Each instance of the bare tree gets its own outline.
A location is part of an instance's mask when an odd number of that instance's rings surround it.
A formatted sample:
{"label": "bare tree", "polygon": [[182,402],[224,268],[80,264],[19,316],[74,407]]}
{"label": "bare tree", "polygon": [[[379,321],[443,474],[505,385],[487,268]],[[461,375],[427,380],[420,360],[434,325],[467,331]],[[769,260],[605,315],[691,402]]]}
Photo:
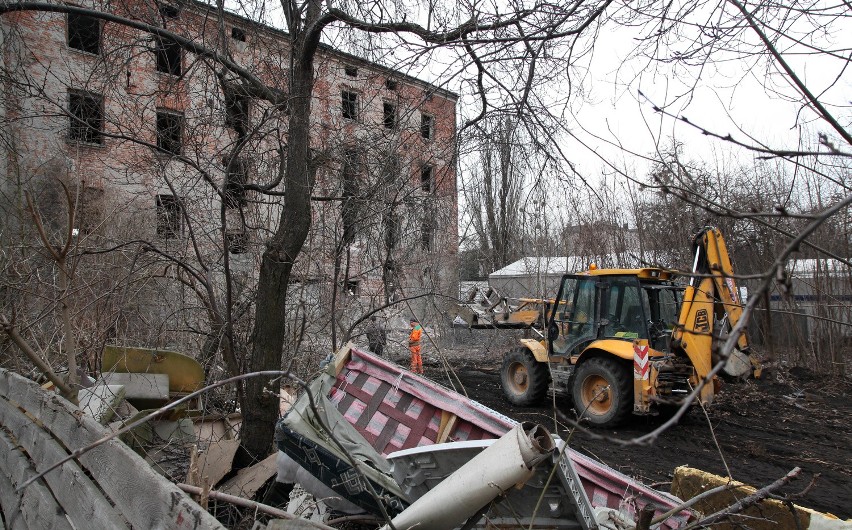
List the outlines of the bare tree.
{"label": "bare tree", "polygon": [[[473,88],[481,95],[479,115],[471,117],[470,123],[478,122],[496,106],[520,110],[541,105],[534,92],[539,80],[561,71],[548,43],[559,39],[571,40],[598,18],[607,4],[521,8],[505,13],[448,6],[446,11],[433,10],[423,24],[411,22],[403,10],[374,9],[383,4],[323,4],[317,0],[302,3],[286,3],[283,13],[288,40],[282,83],[269,82],[266,72],[238,60],[225,39],[221,5],[209,31],[207,24],[183,33],[167,7],[138,17],[120,9],[105,10],[36,3],[5,4],[0,12],[19,18],[21,11],[84,16],[136,32],[129,42],[116,37],[126,51],[138,44],[151,50],[169,72],[178,75],[174,87],[179,87],[183,64],[174,60],[177,48],[188,53],[195,63],[207,65],[212,87],[219,87],[226,107],[239,109],[241,96],[262,102],[259,111],[266,126],[249,129],[238,118],[231,124],[235,134],[228,139],[234,155],[257,138],[279,135],[281,160],[277,174],[266,172],[255,183],[232,178],[235,156],[227,156],[228,179],[221,183],[199,155],[205,149],[201,142],[178,154],[174,145],[141,140],[117,115],[109,134],[150,151],[129,148],[134,157],[150,157],[150,152],[173,155],[159,161],[169,193],[161,194],[171,210],[188,226],[193,209],[194,195],[181,196],[184,183],[195,175],[227,203],[239,202],[234,196],[246,190],[280,203],[279,214],[265,240],[255,295],[249,356],[242,361],[234,357],[233,294],[229,281],[221,293],[213,280],[218,271],[230,275],[228,258],[221,266],[206,255],[204,242],[222,242],[214,247],[227,250],[237,241],[230,230],[233,222],[224,211],[218,229],[212,232],[200,224],[188,234],[182,256],[158,245],[142,245],[144,250],[169,262],[162,272],[198,294],[212,322],[207,343],[231,345],[222,350],[229,372],[240,370],[263,371],[289,365],[297,356],[287,337],[288,299],[294,267],[309,234],[313,217],[311,203],[318,179],[317,172],[329,155],[325,150],[312,151],[317,139],[312,110],[318,54],[323,33],[332,28],[360,36],[375,35],[382,37],[371,42],[405,47],[414,65],[436,46],[460,52],[456,70],[464,74],[468,65],[473,65]],[[248,381],[240,403],[246,421],[242,445],[252,457],[267,454],[278,409],[277,392],[265,392],[271,381],[254,378]],[[119,75],[126,60],[114,53],[112,75],[99,76],[90,93],[103,94],[119,85],[107,81],[126,81]],[[510,85],[495,76],[495,70],[522,67],[532,59],[537,64],[528,68],[528,76]],[[419,247],[431,246],[433,228],[424,226],[407,229],[405,235],[420,234]],[[394,237],[388,237],[385,283],[393,282]],[[344,270],[343,257],[351,237],[345,226],[337,249],[338,273]],[[161,113],[165,129],[176,131],[186,124],[178,114]],[[16,84],[39,95],[37,79]],[[388,232],[394,232],[393,207],[386,213]],[[147,87],[133,87],[133,74],[127,69],[126,87],[142,91]],[[199,122],[198,130],[187,136],[204,138],[204,122]],[[54,100],[55,108],[68,114],[67,107]],[[83,93],[80,105],[90,104],[92,98]],[[82,131],[97,129],[90,123],[81,123]],[[539,128],[535,120],[528,120],[524,127]],[[528,87],[520,98],[513,88]],[[131,106],[121,112],[144,112]],[[419,208],[433,208],[427,200]],[[181,167],[168,163],[177,159]],[[344,217],[353,215],[348,207]]]}
{"label": "bare tree", "polygon": [[525,163],[526,150],[521,136],[514,126],[515,121],[510,116],[481,122],[476,127],[476,142],[480,144],[476,154],[472,157],[475,161],[463,191],[479,251],[483,256],[483,262],[486,271],[494,271],[518,258],[525,231],[522,209],[522,199],[530,166]]}
{"label": "bare tree", "polygon": [[[211,34],[202,30],[185,34],[170,30],[168,13],[160,13],[143,21],[121,12],[39,3],[10,3],[0,9],[7,16],[18,16],[15,11],[57,12],[87,16],[136,31],[138,44],[166,57],[177,46],[208,67],[218,92],[228,90],[264,102],[260,111],[268,127],[254,129],[265,138],[276,137],[279,165],[256,180],[235,186],[258,194],[258,200],[280,205],[264,237],[251,321],[250,354],[231,369],[262,371],[288,366],[298,355],[288,337],[299,334],[288,323],[294,266],[304,250],[314,216],[312,206],[320,168],[331,157],[328,149],[317,149],[318,125],[312,118],[318,55],[324,36],[375,58],[384,57],[397,69],[418,68],[437,58],[445,66],[440,78],[461,88],[463,97],[472,95],[476,103],[465,111],[462,134],[495,113],[511,117],[514,128],[525,132],[527,141],[547,155],[550,165],[562,164],[566,176],[579,177],[559,141],[561,137],[578,134],[570,125],[571,98],[581,90],[600,30],[631,27],[640,33],[634,55],[653,66],[674,63],[684,68],[705,68],[717,61],[744,60],[754,68],[763,68],[776,83],[767,87],[799,102],[806,117],[820,123],[819,141],[813,149],[770,147],[771,143],[702,128],[670,110],[674,101],[658,102],[656,110],[711,139],[766,157],[778,157],[817,176],[826,174],[814,161],[848,159],[852,139],[840,111],[823,101],[823,92],[806,84],[788,60],[794,49],[832,61],[840,83],[849,59],[812,35],[826,35],[841,27],[849,13],[843,4],[819,9],[809,6],[763,3],[748,7],[735,0],[718,5],[709,3],[617,5],[610,1],[502,6],[429,4],[425,16],[386,2],[340,3],[307,0],[283,4],[283,26],[288,31],[283,74],[277,83],[264,68],[251,69],[232,53],[225,38],[221,4]],[[658,181],[644,182],[653,190],[672,191],[682,183],[684,201],[701,209],[717,209],[729,218],[747,217],[783,235],[784,242],[795,241],[798,232],[767,221],[790,216],[790,211],[742,211],[732,208],[712,190],[718,185],[681,163],[669,163]],[[277,414],[277,392],[265,392],[271,379],[253,379],[247,382],[241,405],[245,416],[243,446],[253,457],[266,454]],[[406,201],[391,196],[383,213],[385,258],[381,273],[385,287],[393,287],[399,246],[394,210]],[[223,198],[226,189],[199,160],[182,154],[180,172],[163,163],[163,173],[177,190],[181,179],[198,178]],[[181,269],[208,299],[231,296],[206,286],[214,268],[195,265]],[[341,227],[335,253],[335,277],[347,278],[345,262],[352,246],[346,220]],[[225,317],[209,336],[233,341],[231,303],[214,304]],[[827,221],[847,199],[846,192],[822,208],[808,213],[808,220]],[[228,220],[206,236],[228,248]],[[237,128],[231,147],[250,143],[253,136]],[[768,279],[778,274],[778,260],[773,260],[761,274]],[[694,83],[674,100],[687,100],[702,76],[696,75]],[[189,243],[186,256],[198,261],[200,246]],[[39,82],[15,85],[39,96]],[[122,69],[115,69],[106,79],[122,81]],[[613,168],[630,179],[642,180],[619,168]],[[117,127],[121,138],[136,136]],[[675,44],[687,35],[685,49]],[[343,187],[342,195],[353,193],[352,187]],[[420,230],[402,230],[404,234],[429,232]],[[697,195],[692,190],[693,184],[703,186]],[[351,198],[341,196],[342,204],[351,204]],[[344,218],[354,214],[347,206]],[[507,192],[517,183],[507,182]]]}

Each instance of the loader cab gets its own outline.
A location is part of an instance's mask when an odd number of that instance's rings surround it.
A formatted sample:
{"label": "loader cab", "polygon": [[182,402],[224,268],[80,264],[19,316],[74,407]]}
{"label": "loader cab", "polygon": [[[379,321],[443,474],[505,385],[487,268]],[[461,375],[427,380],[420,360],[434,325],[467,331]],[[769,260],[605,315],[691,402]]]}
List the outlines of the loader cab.
{"label": "loader cab", "polygon": [[563,276],[553,312],[548,324],[549,352],[551,356],[570,356],[579,354],[589,343],[602,339],[615,339],[629,341],[636,339],[647,339],[654,350],[668,352],[671,332],[677,320],[682,290],[670,281],[670,273],[657,269],[626,269],[622,270],[601,270]]}
{"label": "loader cab", "polygon": [[653,349],[667,353],[671,353],[671,344],[672,332],[676,327],[683,298],[683,287],[675,285],[669,281],[664,283],[642,283],[643,293],[647,299],[650,312],[650,316],[647,322],[649,343]]}

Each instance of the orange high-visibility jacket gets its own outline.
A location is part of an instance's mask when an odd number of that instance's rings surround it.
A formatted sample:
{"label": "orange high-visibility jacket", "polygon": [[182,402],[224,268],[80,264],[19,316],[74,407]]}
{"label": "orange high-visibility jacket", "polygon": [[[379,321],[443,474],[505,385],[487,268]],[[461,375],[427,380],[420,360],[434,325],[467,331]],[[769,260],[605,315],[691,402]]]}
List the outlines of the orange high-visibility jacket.
{"label": "orange high-visibility jacket", "polygon": [[418,323],[412,330],[409,337],[409,347],[414,346],[419,346],[421,338],[422,332],[422,328]]}

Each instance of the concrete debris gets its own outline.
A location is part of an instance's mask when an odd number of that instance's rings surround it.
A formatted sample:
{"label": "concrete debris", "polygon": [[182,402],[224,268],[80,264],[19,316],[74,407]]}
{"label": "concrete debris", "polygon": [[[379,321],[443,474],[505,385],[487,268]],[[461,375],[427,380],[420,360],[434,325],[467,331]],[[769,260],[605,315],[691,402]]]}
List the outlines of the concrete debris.
{"label": "concrete debris", "polygon": [[[108,430],[76,406],[16,374],[0,369],[0,518],[8,528],[169,528],[220,529],[224,528],[212,515],[202,509],[172,483],[157,474],[135,452],[116,440],[90,448],[109,434]],[[36,471],[64,460],[63,464],[21,490],[18,486],[35,477]]]}
{"label": "concrete debris", "polygon": [[150,423],[156,435],[160,440],[185,444],[190,444],[195,442],[195,433],[192,420],[188,418],[182,418],[175,420],[152,420]]}
{"label": "concrete debris", "polygon": [[447,311],[450,316],[470,328],[525,328],[542,325],[542,316],[548,304],[548,300],[528,298],[507,298],[503,296],[493,288],[481,289],[476,287],[468,293],[468,302],[457,304],[449,304]]}
{"label": "concrete debris", "polygon": [[135,416],[140,411],[132,405],[125,399],[114,409],[114,416],[121,418],[129,418]]}
{"label": "concrete debris", "polygon": [[[659,527],[671,530],[687,526],[693,514],[676,509],[681,500],[646,486],[571,449],[560,447],[561,458],[549,458],[562,443],[540,426],[521,424],[461,395],[407,371],[372,354],[349,345],[327,364],[325,373],[314,379],[308,387],[312,401],[303,394],[276,427],[278,449],[335,494],[374,516],[389,512],[395,528],[514,527],[558,529],[618,528],[648,505],[656,516],[671,510],[676,513]],[[622,523],[608,515],[612,509],[621,514]],[[298,477],[280,477],[289,481],[303,480]],[[329,435],[334,436],[336,443],[329,442]]]}
{"label": "concrete debris", "polygon": [[126,391],[124,385],[110,385],[101,383],[91,387],[80,390],[78,396],[79,408],[91,416],[102,425],[106,425],[112,419],[120,405],[124,402]]}
{"label": "concrete debris", "polygon": [[155,408],[165,405],[169,400],[169,376],[164,374],[128,373],[119,373],[108,373],[104,375],[104,381],[109,385],[121,385],[125,387],[126,399],[141,410]]}

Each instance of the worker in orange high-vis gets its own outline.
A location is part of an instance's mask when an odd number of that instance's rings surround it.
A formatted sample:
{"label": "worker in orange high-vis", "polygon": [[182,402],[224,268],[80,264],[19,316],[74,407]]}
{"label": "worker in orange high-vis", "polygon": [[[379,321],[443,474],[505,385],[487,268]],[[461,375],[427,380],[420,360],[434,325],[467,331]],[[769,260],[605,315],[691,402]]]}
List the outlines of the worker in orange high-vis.
{"label": "worker in orange high-vis", "polygon": [[423,370],[421,352],[421,347],[422,327],[413,317],[410,321],[411,332],[410,333],[408,346],[411,353],[411,359],[410,370],[415,373],[424,374]]}

